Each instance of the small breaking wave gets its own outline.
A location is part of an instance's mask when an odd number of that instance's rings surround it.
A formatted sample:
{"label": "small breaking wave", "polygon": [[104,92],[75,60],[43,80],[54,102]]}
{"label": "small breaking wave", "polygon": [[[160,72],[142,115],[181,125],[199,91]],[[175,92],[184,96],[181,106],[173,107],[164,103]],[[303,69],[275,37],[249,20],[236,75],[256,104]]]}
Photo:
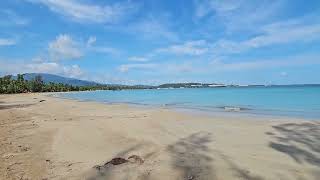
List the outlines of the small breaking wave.
{"label": "small breaking wave", "polygon": [[219,106],[216,108],[222,109],[228,112],[236,112],[245,111],[252,110],[252,109],[244,107],[232,106]]}

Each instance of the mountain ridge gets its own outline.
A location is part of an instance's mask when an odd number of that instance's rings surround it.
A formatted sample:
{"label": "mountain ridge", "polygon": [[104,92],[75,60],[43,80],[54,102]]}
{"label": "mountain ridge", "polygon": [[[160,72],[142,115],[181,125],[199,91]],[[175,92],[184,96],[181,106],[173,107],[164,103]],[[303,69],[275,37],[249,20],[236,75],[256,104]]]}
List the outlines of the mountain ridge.
{"label": "mountain ridge", "polygon": [[[31,80],[35,78],[36,76],[40,75],[42,78],[43,82],[48,83],[52,82],[53,83],[58,83],[67,84],[75,86],[91,86],[102,85],[102,84],[92,81],[82,80],[74,78],[65,77],[53,74],[43,73],[24,73],[23,76],[25,80]],[[16,78],[16,76],[13,77]]]}

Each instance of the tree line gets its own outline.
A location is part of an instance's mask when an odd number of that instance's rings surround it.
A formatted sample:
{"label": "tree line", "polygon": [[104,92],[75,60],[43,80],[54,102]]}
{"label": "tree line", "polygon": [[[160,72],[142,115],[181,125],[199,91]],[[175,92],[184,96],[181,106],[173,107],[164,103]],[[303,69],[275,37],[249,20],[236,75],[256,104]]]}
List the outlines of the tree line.
{"label": "tree line", "polygon": [[145,89],[145,87],[141,86],[136,86],[114,85],[106,85],[84,86],[75,86],[67,84],[59,83],[52,83],[54,82],[45,83],[40,75],[35,76],[35,78],[31,80],[25,80],[22,74],[18,74],[16,79],[12,77],[14,76],[10,75],[7,75],[3,77],[0,78],[0,94],[12,94],[17,93],[40,92],[57,92],[78,91],[101,90],[111,90],[134,89]]}

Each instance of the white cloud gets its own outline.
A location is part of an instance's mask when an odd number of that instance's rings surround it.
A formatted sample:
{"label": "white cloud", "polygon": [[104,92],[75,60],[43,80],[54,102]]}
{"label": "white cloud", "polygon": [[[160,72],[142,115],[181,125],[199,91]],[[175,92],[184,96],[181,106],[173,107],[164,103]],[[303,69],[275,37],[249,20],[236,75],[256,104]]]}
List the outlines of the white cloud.
{"label": "white cloud", "polygon": [[213,12],[220,14],[225,13],[238,9],[241,3],[241,0],[226,0],[222,1],[210,0],[195,0],[195,15],[197,18],[201,18]]}
{"label": "white cloud", "polygon": [[63,68],[57,63],[53,62],[45,62],[41,63],[34,63],[26,64],[25,66],[21,66],[25,69],[21,70],[21,71],[25,72],[44,73],[60,74]]}
{"label": "white cloud", "polygon": [[92,36],[90,36],[87,41],[87,47],[91,47],[96,41],[96,37]]}
{"label": "white cloud", "polygon": [[257,59],[248,61],[232,62],[229,63],[221,60],[214,60],[209,64],[211,65],[205,70],[209,72],[212,71],[241,71],[245,70],[262,69],[272,68],[297,66],[312,65],[320,64],[319,58],[318,55],[310,54],[305,54],[297,56],[281,58],[267,59]]}
{"label": "white cloud", "polygon": [[302,24],[302,21],[298,24],[289,24],[286,22],[282,22],[278,23],[272,24],[262,27],[262,34],[247,40],[238,42],[237,41],[227,40],[222,39],[212,45],[212,52],[216,54],[222,54],[239,53],[255,48],[259,48],[272,45],[289,44],[287,43],[304,42],[315,41],[320,39],[320,24]]}
{"label": "white cloud", "polygon": [[129,25],[129,28],[126,30],[130,33],[134,33],[135,37],[137,35],[146,39],[162,39],[164,38],[166,40],[175,41],[179,39],[177,34],[174,31],[170,30],[168,23],[163,20],[159,20],[162,18],[158,18],[150,17],[142,21],[134,24]]}
{"label": "white cloud", "polygon": [[57,36],[56,40],[52,41],[54,42],[49,43],[49,53],[54,60],[60,60],[77,59],[83,56],[83,54],[80,49],[79,44],[75,41],[68,35],[64,34],[60,34],[62,35]]}
{"label": "white cloud", "polygon": [[204,17],[210,17],[208,26],[216,26],[216,24],[222,24],[226,29],[227,33],[243,30],[247,31],[249,30],[254,32],[258,27],[267,23],[271,23],[269,22],[278,16],[276,15],[281,11],[285,4],[285,0],[270,0],[266,1],[262,0],[253,0],[249,2],[244,0],[195,0],[195,12],[194,16],[196,20],[198,20]]}
{"label": "white cloud", "polygon": [[195,69],[193,64],[190,62],[182,62],[184,63],[174,64],[168,64],[163,66],[165,66],[165,70],[170,73],[180,74],[181,73],[186,73],[186,72],[188,73],[193,72],[197,69]]}
{"label": "white cloud", "polygon": [[[297,67],[313,65],[319,65],[320,63],[319,58],[317,54],[302,54],[297,56],[290,56],[281,58],[261,59],[248,59],[244,61],[240,61],[228,62],[228,59],[220,57],[220,58],[212,60],[208,65],[206,62],[192,61],[187,61],[179,63],[169,63],[147,64],[128,64],[120,66],[119,70],[122,72],[126,72],[132,69],[136,69],[141,70],[145,73],[156,75],[181,75],[185,73],[189,74],[205,74],[207,75],[211,73],[222,72],[229,72],[254,70],[265,69],[269,69],[283,67]],[[285,76],[285,73],[280,73],[284,76]],[[150,70],[152,71],[145,71]]]}
{"label": "white cloud", "polygon": [[260,46],[272,44],[277,44],[293,42],[300,41],[311,41],[315,40],[320,39],[319,32],[320,34],[320,24],[317,23],[313,24],[303,24],[303,21],[298,24],[289,24],[286,22],[281,22],[279,23],[271,24],[267,26],[263,27],[264,35],[258,36],[248,41],[248,44],[254,46]]}
{"label": "white cloud", "polygon": [[83,75],[83,72],[78,65],[64,66],[60,64],[53,62],[45,62],[41,63],[37,63],[27,64],[24,66],[25,69],[21,71],[26,72],[41,73],[45,73],[56,74],[74,78],[78,77],[82,77],[80,76]]}
{"label": "white cloud", "polygon": [[117,49],[111,47],[105,46],[99,46],[95,45],[97,40],[97,38],[93,36],[92,36],[88,38],[86,45],[88,51],[93,52],[102,53],[116,56],[117,55],[121,54],[121,52]]}
{"label": "white cloud", "polygon": [[30,22],[30,20],[17,14],[17,13],[13,11],[8,9],[3,9],[5,10],[0,10],[0,20],[1,18],[0,26],[9,26],[13,25],[18,26],[24,26],[29,24]]}
{"label": "white cloud", "polygon": [[129,61],[140,62],[145,62],[149,61],[149,59],[145,57],[141,57],[133,56],[128,58]]}
{"label": "white cloud", "polygon": [[121,54],[121,52],[117,49],[109,47],[101,46],[98,46],[90,48],[90,50],[98,53],[102,53],[116,56],[117,55]]}
{"label": "white cloud", "polygon": [[204,40],[195,40],[191,41],[187,41],[181,44],[177,44],[171,45],[167,47],[159,48],[153,50],[145,55],[141,57],[135,57],[137,56],[129,57],[129,61],[145,62],[158,55],[173,55],[171,54],[178,55],[185,55],[196,56],[205,55],[210,49],[210,44],[208,43]]}
{"label": "white cloud", "polygon": [[81,68],[77,65],[65,66],[55,62],[43,62],[35,63],[37,62],[24,63],[18,62],[14,60],[5,60],[1,59],[0,62],[0,72],[4,74],[8,74],[29,73],[47,73],[60,75],[68,77],[78,78],[82,77],[84,73]]}
{"label": "white cloud", "polygon": [[16,43],[16,41],[12,39],[0,38],[0,46],[9,46],[17,44]]}
{"label": "white cloud", "polygon": [[[255,1],[248,2],[243,0],[225,0],[221,1],[217,0],[195,0],[195,14],[196,20],[200,20],[199,23],[204,23],[204,26],[209,26],[224,25],[226,34],[232,34],[232,37],[242,37],[249,36],[250,38],[243,40],[238,40],[223,38],[209,45],[210,52],[215,55],[226,55],[236,53],[241,53],[256,48],[260,48],[275,45],[283,45],[308,42],[318,40],[320,39],[320,23],[318,14],[307,14],[298,18],[280,20],[277,16],[283,9],[287,5],[285,0]],[[204,21],[200,19],[204,17],[211,17]]]}
{"label": "white cloud", "polygon": [[173,45],[166,48],[161,48],[156,50],[157,53],[163,53],[163,52],[167,53],[171,53],[179,55],[201,55],[207,52],[208,50],[206,41],[202,40],[197,40],[199,41],[189,41],[179,45]]}
{"label": "white cloud", "polygon": [[41,57],[36,57],[32,58],[31,62],[36,63],[40,63],[45,62],[45,59]]}
{"label": "white cloud", "polygon": [[150,69],[154,69],[158,66],[156,64],[152,64],[148,63],[150,64],[125,64],[120,66],[119,69],[120,72],[127,72],[132,69],[142,69],[146,70]]}
{"label": "white cloud", "polygon": [[113,23],[119,20],[125,16],[129,12],[136,8],[136,7],[129,2],[123,3],[115,3],[111,5],[105,5],[105,6],[94,4],[85,3],[80,1],[72,0],[26,0],[34,3],[39,3],[44,5],[48,7],[52,11],[62,15],[70,18],[75,21],[79,22],[88,23]]}
{"label": "white cloud", "polygon": [[182,73],[190,73],[198,71],[200,69],[195,68],[193,63],[190,61],[185,61],[187,62],[175,63],[171,63],[173,62],[167,63],[142,63],[128,64],[124,64],[118,67],[118,70],[123,73],[128,72],[132,70],[138,70],[143,73],[147,73],[149,75],[178,75]]}
{"label": "white cloud", "polygon": [[77,65],[74,65],[70,66],[65,66],[63,67],[63,71],[62,73],[67,76],[73,78],[77,78],[81,77],[84,73],[81,68]]}

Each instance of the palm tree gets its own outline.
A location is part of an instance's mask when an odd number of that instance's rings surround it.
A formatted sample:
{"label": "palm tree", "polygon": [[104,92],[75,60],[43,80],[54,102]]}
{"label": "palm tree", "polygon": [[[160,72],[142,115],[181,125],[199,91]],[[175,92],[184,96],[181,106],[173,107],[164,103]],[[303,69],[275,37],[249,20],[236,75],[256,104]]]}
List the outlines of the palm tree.
{"label": "palm tree", "polygon": [[38,76],[35,76],[34,80],[32,80],[31,85],[32,85],[31,90],[32,88],[32,92],[42,92],[44,84],[42,80],[42,77],[40,75],[36,75]]}

